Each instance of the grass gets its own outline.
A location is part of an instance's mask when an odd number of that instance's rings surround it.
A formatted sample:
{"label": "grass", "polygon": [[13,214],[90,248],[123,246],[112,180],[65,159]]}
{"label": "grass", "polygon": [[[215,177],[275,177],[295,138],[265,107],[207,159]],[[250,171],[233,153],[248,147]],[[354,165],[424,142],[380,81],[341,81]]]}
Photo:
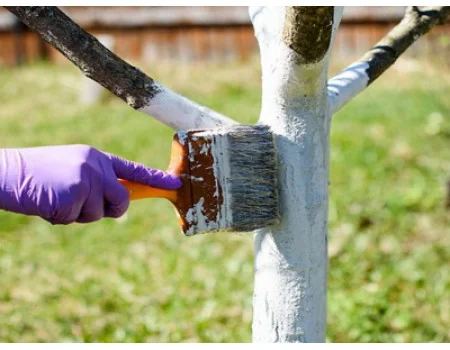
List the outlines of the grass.
{"label": "grass", "polygon": [[[406,342],[450,342],[450,212],[444,208],[445,182],[450,175],[450,85],[448,76],[433,67],[408,72],[393,69],[335,116],[332,129],[328,312],[327,340],[333,342],[377,341]],[[179,232],[172,208],[163,199],[134,202],[125,218],[117,221],[105,220],[90,225],[52,226],[39,219],[0,212],[0,341],[30,341],[251,342],[253,258],[252,235],[214,234],[185,239]],[[78,97],[84,80],[74,68],[37,64],[16,69],[0,70],[0,147],[19,147],[55,144],[84,143],[155,167],[166,168],[173,131],[148,117],[135,112],[115,98],[106,98],[96,106],[88,107],[78,104]],[[167,86],[242,122],[257,121],[260,102],[260,74],[257,62],[244,64],[163,65],[148,72]]]}

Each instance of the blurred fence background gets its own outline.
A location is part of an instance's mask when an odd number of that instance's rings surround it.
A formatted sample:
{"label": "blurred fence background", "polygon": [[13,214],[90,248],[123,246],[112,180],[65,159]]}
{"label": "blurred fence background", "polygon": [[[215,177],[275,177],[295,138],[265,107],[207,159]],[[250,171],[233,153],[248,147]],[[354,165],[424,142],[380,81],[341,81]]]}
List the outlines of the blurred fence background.
{"label": "blurred fence background", "polygon": [[[146,63],[164,60],[172,60],[187,62],[203,60],[222,61],[245,60],[254,54],[258,49],[248,13],[247,7],[128,7],[101,6],[81,7],[60,7],[63,11],[87,31],[109,41],[113,50],[124,59]],[[403,17],[404,7],[396,7],[346,7],[342,23],[335,42],[334,59],[357,57],[369,49],[380,39]],[[0,7],[0,64],[12,65],[39,60],[47,60],[60,63],[68,63],[60,54],[22,24],[10,13]],[[450,21],[444,25],[437,27],[428,35],[417,42],[407,53],[408,57],[431,56],[436,54],[450,56]]]}

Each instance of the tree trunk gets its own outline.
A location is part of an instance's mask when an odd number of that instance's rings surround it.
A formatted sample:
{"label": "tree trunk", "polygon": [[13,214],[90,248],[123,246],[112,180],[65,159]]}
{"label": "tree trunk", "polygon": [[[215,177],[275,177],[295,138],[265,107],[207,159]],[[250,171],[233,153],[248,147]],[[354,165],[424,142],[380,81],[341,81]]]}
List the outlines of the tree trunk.
{"label": "tree trunk", "polygon": [[[255,31],[260,44],[263,69],[263,100],[260,123],[270,125],[275,135],[277,152],[279,156],[279,172],[282,221],[279,226],[258,230],[255,236],[255,276],[253,342],[323,342],[325,338],[326,312],[327,246],[328,175],[329,169],[329,130],[330,122],[326,88],[328,60],[327,54],[332,37],[333,7],[300,10],[293,8],[293,13],[281,9],[276,13],[266,14],[278,20],[283,29],[277,28],[259,29],[254,19]],[[308,41],[298,36],[304,35],[301,20],[303,16],[330,25],[328,29],[309,34]],[[287,33],[291,25],[301,29],[296,33]],[[268,38],[270,30],[274,33],[273,38]],[[308,42],[314,43],[312,48]]]}
{"label": "tree trunk", "polygon": [[257,231],[255,237],[255,276],[253,340],[257,342],[325,342],[327,258],[327,224],[330,120],[333,113],[378,77],[419,37],[427,32],[435,25],[444,21],[450,13],[450,7],[437,7],[420,10],[416,7],[408,7],[404,19],[366,55],[327,83],[327,71],[333,39],[339,25],[343,9],[338,7],[252,7],[250,13],[260,47],[263,72],[263,101],[260,122],[271,126],[275,134],[279,160],[279,177],[282,221],[280,225]]}
{"label": "tree trunk", "polygon": [[329,125],[326,108],[325,89],[319,94],[308,98],[307,104],[287,102],[285,98],[266,100],[260,121],[271,126],[276,134],[276,146],[279,154],[280,194],[283,215],[281,225],[258,231],[255,238],[255,250],[256,254],[255,269],[254,321],[253,325],[254,341],[287,342],[297,341],[320,342],[325,340],[327,253],[327,224],[329,136]]}

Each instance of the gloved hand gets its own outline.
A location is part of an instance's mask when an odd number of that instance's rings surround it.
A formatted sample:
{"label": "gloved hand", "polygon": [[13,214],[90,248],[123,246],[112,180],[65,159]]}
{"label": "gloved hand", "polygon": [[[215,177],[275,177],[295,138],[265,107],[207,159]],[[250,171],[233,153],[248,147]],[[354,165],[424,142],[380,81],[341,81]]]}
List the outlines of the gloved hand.
{"label": "gloved hand", "polygon": [[130,181],[167,189],[175,189],[181,186],[181,180],[177,177],[159,170],[148,168],[144,166],[95,149],[85,145],[70,145],[17,149],[0,149],[0,209],[22,214],[40,216],[52,224],[87,223],[106,217],[116,218],[122,216],[129,207],[129,194],[123,185],[118,182],[117,177]]}

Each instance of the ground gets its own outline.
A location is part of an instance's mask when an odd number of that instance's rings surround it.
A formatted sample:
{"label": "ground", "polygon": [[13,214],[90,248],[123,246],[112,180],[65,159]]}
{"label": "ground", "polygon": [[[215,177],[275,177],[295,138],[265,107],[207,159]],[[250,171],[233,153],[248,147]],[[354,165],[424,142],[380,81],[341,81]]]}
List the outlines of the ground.
{"label": "ground", "polygon": [[[450,341],[450,210],[444,207],[445,183],[450,176],[450,78],[437,67],[407,61],[393,69],[336,115],[332,125],[329,223],[329,270],[327,342],[378,341],[437,342]],[[117,221],[107,220],[92,224],[54,227],[39,219],[0,212],[0,341],[55,341],[246,342],[251,340],[253,273],[252,235],[219,233],[187,238],[181,234],[171,205],[163,200],[145,200],[132,204],[126,217]],[[84,107],[78,102],[84,79],[74,67],[36,64],[16,69],[0,69],[0,147],[18,147],[57,144],[83,143],[156,167],[165,168],[168,162],[172,131],[149,117],[132,110],[116,98],[107,96],[96,106]],[[160,65],[156,69],[143,69],[168,86],[241,122],[257,121],[260,101],[260,70],[256,61],[236,64]]]}

